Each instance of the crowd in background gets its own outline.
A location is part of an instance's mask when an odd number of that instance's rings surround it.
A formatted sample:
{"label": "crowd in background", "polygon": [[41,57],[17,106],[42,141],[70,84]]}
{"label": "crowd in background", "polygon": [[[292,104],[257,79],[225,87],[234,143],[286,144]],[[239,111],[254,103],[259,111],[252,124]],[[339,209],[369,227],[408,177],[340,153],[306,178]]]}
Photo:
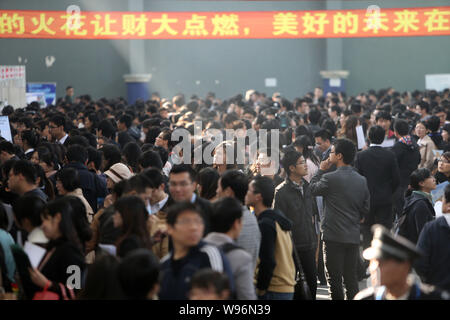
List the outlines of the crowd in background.
{"label": "crowd in background", "polygon": [[[68,87],[64,98],[44,108],[33,102],[24,108],[4,107],[1,113],[9,118],[12,142],[0,137],[1,180],[0,185],[0,288],[19,299],[315,299],[318,282],[329,286],[332,299],[352,299],[359,293],[358,282],[368,277],[371,269],[361,252],[371,246],[373,225],[381,225],[411,242],[422,253],[409,262],[412,268],[406,274],[441,290],[450,290],[450,254],[448,243],[450,232],[450,190],[447,186],[450,175],[450,90],[398,92],[391,88],[348,96],[344,92],[326,94],[319,88],[291,101],[278,93],[268,96],[253,89],[224,100],[209,92],[206,97],[178,95],[166,100],[154,92],[148,101],[138,100],[131,105],[123,98],[94,100],[88,95],[74,96],[74,88]],[[237,140],[251,130],[268,130],[269,138],[279,131],[279,140],[252,156],[249,146],[240,149]],[[191,134],[191,149],[179,151],[171,134],[182,127]],[[214,146],[214,132],[225,132],[226,128],[235,130],[232,138]],[[214,162],[194,163],[195,153],[200,149],[202,155],[208,151]],[[200,137],[194,129],[201,122]]]}

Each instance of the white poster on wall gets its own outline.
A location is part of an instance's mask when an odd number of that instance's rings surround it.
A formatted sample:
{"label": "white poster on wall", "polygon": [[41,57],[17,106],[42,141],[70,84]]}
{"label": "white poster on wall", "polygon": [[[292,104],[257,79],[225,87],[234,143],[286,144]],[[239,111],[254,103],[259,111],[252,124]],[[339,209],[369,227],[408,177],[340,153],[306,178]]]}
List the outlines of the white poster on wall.
{"label": "white poster on wall", "polygon": [[445,89],[450,88],[450,74],[428,74],[430,75],[425,75],[425,87],[427,90],[431,90],[442,91]]}
{"label": "white poster on wall", "polygon": [[12,143],[11,129],[10,128],[9,120],[8,116],[0,116],[0,136],[9,141]]}

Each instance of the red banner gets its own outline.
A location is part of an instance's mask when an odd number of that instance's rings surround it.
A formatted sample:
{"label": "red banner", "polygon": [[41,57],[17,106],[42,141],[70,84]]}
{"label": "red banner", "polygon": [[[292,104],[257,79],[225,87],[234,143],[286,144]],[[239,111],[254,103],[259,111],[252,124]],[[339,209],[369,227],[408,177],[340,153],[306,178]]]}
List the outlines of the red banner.
{"label": "red banner", "polygon": [[88,11],[71,14],[63,11],[30,11],[0,10],[0,38],[39,38],[62,39],[213,39],[320,38],[374,37],[435,36],[450,35],[450,7],[423,7],[421,8],[408,8],[382,9],[378,11],[354,10],[241,12],[102,12]]}

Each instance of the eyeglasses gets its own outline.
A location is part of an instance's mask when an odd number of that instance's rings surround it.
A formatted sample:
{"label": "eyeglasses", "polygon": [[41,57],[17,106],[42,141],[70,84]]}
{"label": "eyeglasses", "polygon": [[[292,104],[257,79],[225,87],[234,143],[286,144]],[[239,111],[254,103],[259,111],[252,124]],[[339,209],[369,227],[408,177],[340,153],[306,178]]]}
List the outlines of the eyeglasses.
{"label": "eyeglasses", "polygon": [[441,158],[437,161],[440,162],[442,162],[447,164],[450,163],[447,159]]}
{"label": "eyeglasses", "polygon": [[55,129],[59,127],[56,126],[49,126],[49,129]]}

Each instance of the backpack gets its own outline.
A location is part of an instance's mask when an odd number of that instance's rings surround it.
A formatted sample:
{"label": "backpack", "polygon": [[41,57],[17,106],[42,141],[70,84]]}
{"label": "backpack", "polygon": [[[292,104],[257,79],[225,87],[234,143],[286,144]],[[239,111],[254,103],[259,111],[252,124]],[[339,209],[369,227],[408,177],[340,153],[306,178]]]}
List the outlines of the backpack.
{"label": "backpack", "polygon": [[240,249],[244,250],[243,248],[235,244],[235,243],[230,242],[228,243],[221,244],[219,248],[226,254],[232,251],[238,249]]}
{"label": "backpack", "polygon": [[391,230],[394,235],[400,235],[400,236],[408,238],[407,221],[407,216],[410,210],[415,204],[416,202],[426,200],[424,201],[428,201],[425,199],[416,199],[415,201],[411,203],[408,207],[405,206],[402,213],[400,217],[395,220],[393,226]]}

